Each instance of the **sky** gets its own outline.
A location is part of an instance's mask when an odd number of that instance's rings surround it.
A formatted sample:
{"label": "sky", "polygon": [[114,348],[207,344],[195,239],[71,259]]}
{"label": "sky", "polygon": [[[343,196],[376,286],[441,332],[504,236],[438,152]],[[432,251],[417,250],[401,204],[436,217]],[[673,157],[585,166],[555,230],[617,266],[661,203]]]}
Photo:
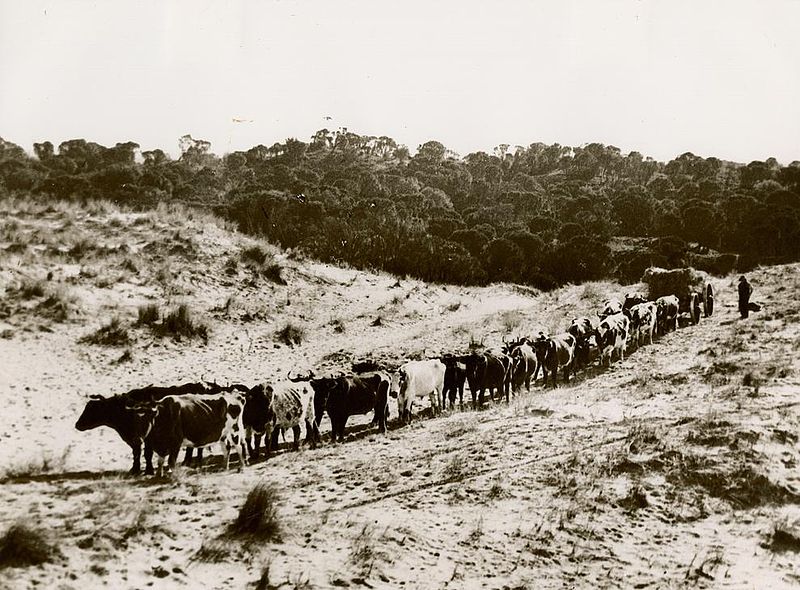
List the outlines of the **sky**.
{"label": "sky", "polygon": [[345,128],[364,135],[387,135],[412,149],[433,138],[461,155],[506,143],[515,146],[540,142],[576,146],[598,141],[666,161],[686,152],[743,162],[774,157],[784,164],[800,159],[800,1],[540,1],[289,1],[72,1],[0,0],[0,136],[31,151],[33,142],[82,138],[109,146],[129,140],[178,155],[178,138],[185,134],[210,141],[217,155],[292,138],[308,141],[316,130]]}

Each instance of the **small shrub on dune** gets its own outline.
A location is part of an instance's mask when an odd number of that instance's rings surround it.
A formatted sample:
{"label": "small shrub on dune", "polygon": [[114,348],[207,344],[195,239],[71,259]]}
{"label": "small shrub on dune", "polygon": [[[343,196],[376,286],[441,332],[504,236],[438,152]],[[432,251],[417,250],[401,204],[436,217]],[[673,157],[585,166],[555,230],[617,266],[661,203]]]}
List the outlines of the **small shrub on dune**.
{"label": "small shrub on dune", "polygon": [[26,525],[17,523],[11,526],[0,538],[0,569],[11,567],[23,567],[45,563],[61,557],[61,551],[51,543],[43,533]]}
{"label": "small shrub on dune", "polygon": [[26,299],[31,299],[37,297],[43,297],[47,291],[47,283],[42,280],[36,280],[24,279],[22,282],[17,291],[19,295]]}
{"label": "small shrub on dune", "polygon": [[242,249],[240,257],[243,263],[253,269],[256,273],[277,284],[284,285],[287,283],[282,275],[282,268],[275,260],[274,255],[258,245]]}
{"label": "small shrub on dune", "polygon": [[270,264],[262,267],[261,275],[274,283],[281,285],[285,285],[287,284],[286,280],[282,277],[282,269],[280,265],[276,263]]}
{"label": "small shrub on dune", "polygon": [[159,324],[153,326],[157,334],[164,336],[170,336],[178,340],[185,337],[190,339],[197,337],[201,338],[207,342],[210,330],[207,325],[194,319],[190,308],[185,304],[181,304],[174,310],[167,314]]}
{"label": "small shrub on dune", "polygon": [[276,332],[275,336],[277,340],[289,346],[296,346],[302,344],[306,336],[305,329],[302,327],[289,322],[282,328]]}
{"label": "small shrub on dune", "polygon": [[154,304],[147,304],[139,307],[137,311],[137,319],[136,326],[146,326],[154,324],[158,322],[160,318],[160,310],[158,305]]}
{"label": "small shrub on dune", "polygon": [[244,537],[250,540],[257,541],[280,542],[282,538],[282,528],[277,507],[280,497],[275,487],[265,483],[259,483],[249,492],[245,501],[241,508],[235,521],[229,526],[228,534],[237,537]]}
{"label": "small shrub on dune", "polygon": [[76,296],[65,288],[61,287],[49,291],[48,297],[40,303],[37,308],[41,314],[54,320],[62,322],[66,321],[75,314],[78,300]]}
{"label": "small shrub on dune", "polygon": [[243,263],[254,263],[257,265],[263,265],[267,260],[272,258],[271,254],[258,245],[257,245],[242,249],[240,257]]}
{"label": "small shrub on dune", "polygon": [[502,313],[501,318],[501,323],[506,333],[510,333],[521,325],[523,318],[522,314],[518,311],[514,310],[510,310]]}
{"label": "small shrub on dune", "polygon": [[79,339],[80,343],[92,344],[104,346],[123,346],[129,344],[131,340],[128,330],[122,323],[118,317],[113,317],[109,323],[103,326],[93,333],[85,336]]}
{"label": "small shrub on dune", "polygon": [[95,246],[89,239],[81,239],[73,244],[68,253],[70,257],[76,260],[82,260],[95,250]]}

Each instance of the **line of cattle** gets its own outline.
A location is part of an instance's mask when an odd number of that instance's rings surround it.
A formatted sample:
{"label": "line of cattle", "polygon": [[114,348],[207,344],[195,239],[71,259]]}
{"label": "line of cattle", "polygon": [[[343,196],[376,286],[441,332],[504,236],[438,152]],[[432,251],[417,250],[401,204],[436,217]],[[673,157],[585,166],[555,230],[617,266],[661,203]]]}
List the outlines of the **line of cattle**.
{"label": "line of cattle", "polygon": [[313,373],[249,387],[239,384],[223,386],[207,382],[168,387],[151,386],[108,397],[92,394],[75,426],[81,431],[109,425],[133,450],[132,474],[141,472],[140,457],[144,449],[146,474],[153,474],[152,453],[158,454],[158,472],[162,475],[165,460],[172,471],[182,447],[186,447],[184,465],[192,462],[193,449],[197,449],[197,461],[202,461],[203,447],[219,442],[228,469],[231,450],[237,454],[240,466],[258,458],[263,436],[268,458],[280,432],[293,431],[295,450],[299,445],[302,425],[312,447],[321,442],[319,424],[325,411],[331,420],[331,440],[343,440],[348,417],[373,412],[373,423],[385,433],[389,416],[389,397],[397,399],[400,423],[410,423],[414,401],[428,396],[434,415],[446,408],[448,398],[452,409],[458,396],[462,408],[465,381],[469,387],[473,408],[483,407],[486,391],[492,399],[504,396],[508,403],[512,391],[535,382],[541,369],[546,387],[550,376],[555,387],[560,369],[565,381],[597,356],[601,366],[609,366],[615,355],[623,360],[629,338],[636,347],[653,342],[653,336],[677,329],[680,315],[695,323],[699,320],[699,308],[692,306],[687,314],[680,314],[679,299],[673,295],[650,301],[638,293],[607,301],[595,320],[588,317],[575,318],[566,333],[548,337],[540,332],[537,338],[504,342],[503,352],[475,352],[465,355],[447,355],[440,358],[406,362],[393,373],[378,369],[368,373],[316,378]]}

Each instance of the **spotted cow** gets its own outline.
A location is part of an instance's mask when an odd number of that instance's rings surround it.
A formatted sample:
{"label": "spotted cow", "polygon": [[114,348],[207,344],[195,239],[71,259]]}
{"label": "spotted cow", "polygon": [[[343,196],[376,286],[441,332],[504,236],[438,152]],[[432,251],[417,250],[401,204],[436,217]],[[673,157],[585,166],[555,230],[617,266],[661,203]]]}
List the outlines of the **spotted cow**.
{"label": "spotted cow", "polygon": [[162,476],[165,459],[171,472],[175,467],[176,460],[182,446],[191,446],[197,448],[219,443],[224,457],[225,469],[229,468],[230,452],[232,448],[238,456],[240,468],[247,463],[242,437],[244,430],[242,419],[245,402],[245,397],[241,393],[225,392],[220,394],[206,395],[189,394],[180,396],[174,395],[164,397],[153,406],[147,405],[134,407],[141,431],[146,433],[145,440],[158,457],[158,474]]}

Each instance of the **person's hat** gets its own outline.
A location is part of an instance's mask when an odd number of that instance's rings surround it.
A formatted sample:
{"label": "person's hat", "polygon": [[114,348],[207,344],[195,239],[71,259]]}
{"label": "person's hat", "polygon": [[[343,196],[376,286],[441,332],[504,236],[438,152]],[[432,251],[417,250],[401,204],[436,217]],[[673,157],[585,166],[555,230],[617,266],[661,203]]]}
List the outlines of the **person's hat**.
{"label": "person's hat", "polygon": [[740,275],[739,282],[746,281],[746,278],[743,274],[741,277]]}

